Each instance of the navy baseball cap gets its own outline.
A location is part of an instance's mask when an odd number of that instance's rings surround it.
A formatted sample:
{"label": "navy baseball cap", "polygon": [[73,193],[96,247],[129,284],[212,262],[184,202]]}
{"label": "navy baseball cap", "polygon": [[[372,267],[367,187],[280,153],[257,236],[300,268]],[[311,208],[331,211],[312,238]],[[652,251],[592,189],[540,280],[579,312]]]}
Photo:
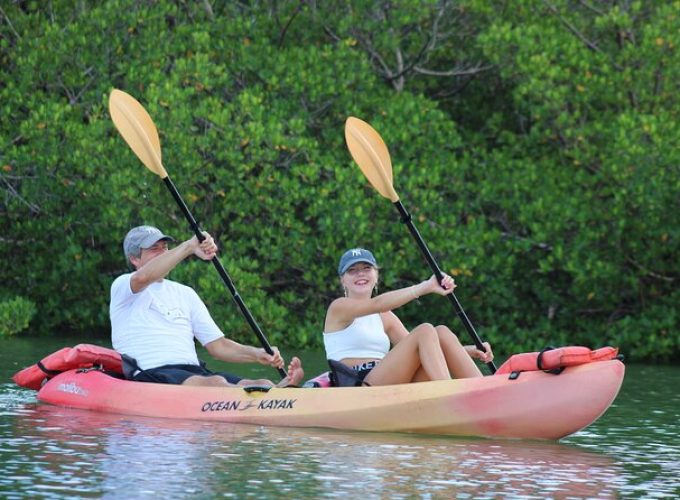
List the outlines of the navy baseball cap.
{"label": "navy baseball cap", "polygon": [[346,251],[341,257],[338,268],[338,274],[341,276],[354,264],[362,262],[369,264],[376,268],[378,267],[377,262],[373,254],[368,250],[361,248],[356,248]]}

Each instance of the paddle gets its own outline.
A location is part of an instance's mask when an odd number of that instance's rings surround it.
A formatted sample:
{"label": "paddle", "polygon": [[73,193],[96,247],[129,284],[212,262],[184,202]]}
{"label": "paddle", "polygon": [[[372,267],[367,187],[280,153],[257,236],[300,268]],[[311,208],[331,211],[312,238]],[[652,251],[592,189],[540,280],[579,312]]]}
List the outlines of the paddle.
{"label": "paddle", "polygon": [[[444,278],[441,270],[414,224],[410,213],[406,210],[393,186],[393,178],[391,161],[388,149],[381,137],[369,124],[355,117],[349,117],[346,122],[345,129],[345,136],[348,148],[352,156],[372,186],[384,197],[392,201],[401,216],[401,221],[406,224],[433,272],[440,282]],[[454,293],[447,295],[468,333],[479,350],[486,352],[486,349]],[[487,364],[492,373],[496,372],[496,365],[492,361]]]}
{"label": "paddle", "polygon": [[[160,143],[157,130],[150,116],[139,102],[125,92],[115,89],[111,93],[109,99],[109,109],[111,117],[116,127],[129,146],[145,166],[162,179],[182,211],[199,241],[203,241],[205,237],[201,229],[177,190],[162,164]],[[211,260],[244,317],[258,338],[262,346],[268,354],[273,355],[273,351],[265,336],[245,304],[220,260],[215,256]],[[286,372],[279,367],[278,371],[282,378],[286,376]]]}

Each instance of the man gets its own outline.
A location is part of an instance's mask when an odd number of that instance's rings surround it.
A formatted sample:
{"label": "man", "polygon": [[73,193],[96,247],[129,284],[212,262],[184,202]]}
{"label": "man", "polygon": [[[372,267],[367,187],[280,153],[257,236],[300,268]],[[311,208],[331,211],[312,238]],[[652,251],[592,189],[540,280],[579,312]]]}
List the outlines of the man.
{"label": "man", "polygon": [[[267,380],[245,380],[231,374],[210,372],[200,363],[195,349],[194,338],[204,346],[212,357],[227,362],[256,362],[278,368],[283,367],[284,362],[278,350],[273,347],[274,355],[269,355],[264,349],[240,344],[226,338],[209,314],[205,305],[192,288],[164,278],[173,268],[189,256],[194,255],[204,260],[212,260],[218,249],[213,239],[207,232],[202,243],[195,236],[170,249],[167,242],[175,240],[153,226],[137,226],[127,233],[123,246],[125,257],[136,271],[119,276],[112,284],[110,310],[113,349],[135,359],[139,368],[133,373],[133,380],[201,386],[220,386],[275,385]],[[287,375],[277,386],[298,385],[304,375],[299,358],[294,357],[288,367]]]}

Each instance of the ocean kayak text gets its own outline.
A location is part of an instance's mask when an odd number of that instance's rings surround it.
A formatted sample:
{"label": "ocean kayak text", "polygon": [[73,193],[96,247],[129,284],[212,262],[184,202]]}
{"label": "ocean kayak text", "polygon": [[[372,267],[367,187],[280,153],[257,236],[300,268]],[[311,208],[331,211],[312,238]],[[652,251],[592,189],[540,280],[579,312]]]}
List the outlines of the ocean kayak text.
{"label": "ocean kayak text", "polygon": [[203,404],[201,410],[202,412],[229,411],[243,411],[253,407],[260,410],[293,409],[296,399],[264,399],[260,401],[221,401],[207,402]]}

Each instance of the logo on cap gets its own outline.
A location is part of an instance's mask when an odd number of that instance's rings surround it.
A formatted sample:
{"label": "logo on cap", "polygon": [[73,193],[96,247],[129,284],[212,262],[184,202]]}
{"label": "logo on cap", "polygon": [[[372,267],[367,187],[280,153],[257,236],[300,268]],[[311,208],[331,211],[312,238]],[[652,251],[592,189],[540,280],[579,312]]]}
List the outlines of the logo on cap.
{"label": "logo on cap", "polygon": [[367,263],[377,268],[377,263],[372,253],[368,250],[361,248],[354,248],[346,251],[343,255],[340,260],[338,268],[338,273],[341,277],[346,272],[349,267],[356,263],[363,262]]}

